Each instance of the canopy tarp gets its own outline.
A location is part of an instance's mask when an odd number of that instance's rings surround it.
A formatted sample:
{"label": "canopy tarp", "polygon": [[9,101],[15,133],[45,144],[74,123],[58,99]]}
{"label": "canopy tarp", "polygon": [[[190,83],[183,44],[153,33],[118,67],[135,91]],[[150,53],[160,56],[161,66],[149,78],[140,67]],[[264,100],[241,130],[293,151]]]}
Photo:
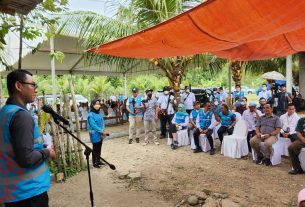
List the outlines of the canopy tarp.
{"label": "canopy tarp", "polygon": [[249,60],[266,59],[285,56],[305,50],[305,0],[209,0],[184,13],[155,26],[137,33],[96,47],[87,51],[115,56],[135,58],[158,58],[176,56],[183,56],[210,52],[220,57],[235,60]]}

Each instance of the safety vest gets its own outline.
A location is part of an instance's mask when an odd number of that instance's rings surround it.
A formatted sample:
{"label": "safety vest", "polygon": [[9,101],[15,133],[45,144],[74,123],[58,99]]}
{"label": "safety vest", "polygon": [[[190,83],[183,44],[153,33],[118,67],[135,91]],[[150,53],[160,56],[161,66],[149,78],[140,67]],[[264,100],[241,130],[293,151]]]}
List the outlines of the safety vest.
{"label": "safety vest", "polygon": [[[33,167],[25,168],[20,167],[14,159],[15,156],[13,150],[11,143],[11,136],[9,128],[10,122],[13,116],[16,112],[21,110],[28,111],[16,105],[5,105],[0,112],[0,180],[0,203],[9,203],[24,200],[43,193],[50,188],[50,174],[49,169],[45,161]],[[37,124],[33,118],[34,126],[34,149],[37,150],[43,149],[43,143]]]}
{"label": "safety vest", "polygon": [[200,128],[203,129],[208,129],[208,128],[211,124],[211,119],[212,121],[213,112],[211,111],[209,111],[206,113],[205,114],[203,109],[200,109],[199,114],[199,118]]}
{"label": "safety vest", "polygon": [[99,114],[93,113],[95,112],[90,112],[88,118],[88,127],[90,139],[92,143],[96,143],[101,141],[100,133],[95,130],[94,129],[90,124],[89,120],[94,120],[95,124],[103,130],[104,130],[105,126],[104,123],[103,114],[100,112]]}
{"label": "safety vest", "polygon": [[199,111],[198,111],[195,109],[191,111],[192,117],[192,118],[195,122],[199,113]]}
{"label": "safety vest", "polygon": [[185,123],[185,118],[189,115],[178,113],[176,113],[176,117],[175,121],[177,124],[181,124]]}
{"label": "safety vest", "polygon": [[130,108],[131,112],[135,112],[136,113],[135,115],[131,114],[128,115],[130,116],[143,116],[143,114],[144,114],[142,109],[138,110],[140,109],[134,110],[134,106],[141,106],[142,104],[142,96],[137,96],[136,98],[132,97],[130,97],[128,98],[129,106],[129,110]]}
{"label": "safety vest", "polygon": [[220,112],[219,114],[221,121],[221,125],[224,126],[228,127],[229,126],[232,124],[232,116],[234,115],[230,110],[229,113],[225,115],[225,114],[222,113],[224,112]]}

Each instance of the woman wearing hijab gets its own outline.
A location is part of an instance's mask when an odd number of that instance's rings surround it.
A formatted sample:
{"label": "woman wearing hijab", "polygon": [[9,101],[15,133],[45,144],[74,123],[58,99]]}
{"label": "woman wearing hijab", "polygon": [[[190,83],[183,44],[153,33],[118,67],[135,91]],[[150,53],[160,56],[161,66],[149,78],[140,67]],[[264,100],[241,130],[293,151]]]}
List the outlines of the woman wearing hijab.
{"label": "woman wearing hijab", "polygon": [[90,139],[93,144],[93,149],[92,158],[93,166],[96,168],[100,168],[101,165],[105,164],[101,162],[99,158],[101,155],[102,142],[107,133],[105,131],[105,123],[104,121],[102,112],[100,110],[101,106],[100,101],[99,99],[94,99],[91,104],[90,107],[90,112],[88,116],[88,124]]}
{"label": "woman wearing hijab", "polygon": [[179,104],[178,106],[178,110],[175,114],[172,120],[169,131],[169,138],[173,139],[173,141],[171,145],[171,147],[174,151],[178,146],[177,137],[177,131],[187,129],[187,127],[189,123],[189,115],[186,111],[184,104]]}

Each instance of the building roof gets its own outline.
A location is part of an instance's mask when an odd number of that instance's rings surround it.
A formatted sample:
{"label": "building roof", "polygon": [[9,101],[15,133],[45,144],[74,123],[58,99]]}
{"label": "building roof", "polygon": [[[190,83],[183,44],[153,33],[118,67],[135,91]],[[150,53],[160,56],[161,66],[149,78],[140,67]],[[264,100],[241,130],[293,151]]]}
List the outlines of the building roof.
{"label": "building roof", "polygon": [[13,15],[16,13],[26,15],[32,10],[36,7],[36,5],[42,2],[42,0],[0,0],[0,12],[1,12]]}

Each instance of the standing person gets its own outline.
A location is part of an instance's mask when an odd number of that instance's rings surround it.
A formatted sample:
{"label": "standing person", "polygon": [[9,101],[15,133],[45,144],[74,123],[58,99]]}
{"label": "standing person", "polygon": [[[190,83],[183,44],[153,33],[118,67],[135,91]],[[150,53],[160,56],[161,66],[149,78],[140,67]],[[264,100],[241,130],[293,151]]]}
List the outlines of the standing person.
{"label": "standing person", "polygon": [[297,140],[296,132],[295,130],[298,122],[300,118],[295,111],[295,106],[291,103],[288,104],[287,112],[280,117],[280,119],[282,126],[280,133],[281,137],[287,138],[291,140],[291,142],[294,142],[296,140]]}
{"label": "standing person", "polygon": [[169,138],[173,139],[172,140],[171,148],[174,150],[178,147],[177,135],[177,131],[187,129],[187,127],[189,123],[189,117],[188,113],[187,113],[184,105],[183,104],[179,104],[178,106],[178,110],[175,114],[171,122],[171,123],[169,131]]}
{"label": "standing person", "polygon": [[210,155],[214,155],[216,153],[215,152],[212,135],[214,127],[216,126],[216,121],[214,113],[209,109],[211,109],[211,105],[210,102],[206,102],[204,105],[204,110],[200,109],[199,113],[196,120],[196,129],[194,133],[194,140],[196,147],[196,148],[194,151],[194,153],[202,152],[202,150],[199,144],[199,138],[200,134],[205,134],[208,140],[211,147],[210,154]]}
{"label": "standing person", "polygon": [[261,90],[258,94],[258,98],[265,98],[267,101],[271,99],[272,97],[272,95],[271,90],[267,90],[267,86],[266,84],[262,84],[262,92]]}
{"label": "standing person", "polygon": [[235,87],[235,91],[233,92],[233,96],[235,100],[235,101],[241,99],[245,96],[243,91],[241,91],[241,86],[240,85],[236,85]]}
{"label": "standing person", "polygon": [[242,116],[242,119],[246,121],[248,126],[248,130],[247,139],[249,152],[251,152],[250,140],[254,135],[255,137],[256,131],[256,126],[258,118],[262,115],[261,111],[257,110],[256,107],[256,103],[252,102],[249,105],[249,109],[245,110]]}
{"label": "standing person", "polygon": [[102,144],[105,137],[107,133],[105,130],[105,124],[101,110],[101,104],[99,99],[95,99],[91,102],[90,111],[90,112],[88,116],[88,126],[90,139],[93,145],[93,152],[92,157],[93,167],[98,168],[102,165],[105,165],[100,160]]}
{"label": "standing person", "polygon": [[147,100],[143,100],[144,106],[144,111],[145,109],[144,115],[144,119],[145,135],[145,139],[143,145],[147,145],[149,142],[149,134],[150,130],[153,134],[154,138],[154,144],[159,145],[159,144],[156,131],[156,126],[157,114],[156,112],[157,102],[156,98],[152,96],[153,94],[152,95],[153,90],[151,89],[149,89],[145,91],[147,96]]}
{"label": "standing person", "polygon": [[142,96],[138,94],[138,88],[133,88],[132,91],[132,96],[128,98],[128,100],[126,104],[126,107],[129,113],[129,144],[132,144],[133,142],[134,132],[136,129],[136,142],[138,143],[140,142],[140,138],[141,128],[143,116],[143,109],[144,107],[142,103]]}
{"label": "standing person", "polygon": [[176,103],[174,95],[170,93],[170,87],[167,87],[167,86],[163,88],[163,93],[159,98],[157,102],[157,111],[159,115],[160,121],[161,136],[160,137],[161,139],[166,137],[166,127],[167,123],[170,125],[175,112],[174,109],[173,105]]}
{"label": "standing person", "polygon": [[233,133],[234,127],[236,123],[236,117],[232,111],[230,111],[228,105],[224,104],[223,104],[221,108],[221,112],[219,114],[220,119],[221,123],[221,127],[217,130],[218,136],[221,142],[222,143],[224,135],[225,131],[226,132],[230,135],[234,134]]}
{"label": "standing person", "polygon": [[291,94],[286,91],[286,85],[284,84],[282,84],[279,92],[275,94],[274,93],[273,99],[277,98],[277,104],[276,111],[278,116],[280,116],[286,113],[287,107],[288,107],[288,103],[291,103],[292,101],[292,99]]}
{"label": "standing person", "polygon": [[0,146],[0,161],[1,171],[0,184],[1,188],[0,203],[4,203],[5,207],[48,207],[48,196],[47,192],[50,187],[50,174],[49,169],[46,163],[46,159],[55,157],[55,150],[51,147],[46,149],[37,125],[29,111],[26,109],[26,105],[35,101],[37,90],[37,85],[34,81],[31,73],[24,70],[16,70],[9,73],[7,77],[7,86],[9,97],[5,105],[0,112],[1,127]]}
{"label": "standing person", "polygon": [[194,104],[196,100],[195,97],[194,92],[193,94],[190,90],[190,87],[189,86],[185,86],[185,94],[184,92],[181,98],[181,102],[185,105],[186,111],[190,116],[191,111],[194,109]]}
{"label": "standing person", "polygon": [[[272,146],[277,140],[277,136],[280,132],[281,127],[281,123],[279,117],[278,117],[272,113],[273,111],[272,107],[270,104],[266,104],[265,106],[264,104],[264,115],[260,117],[259,118],[256,125],[256,134],[255,136],[251,138],[250,143],[251,146],[255,152],[256,152],[257,156],[256,164],[260,165],[265,163],[266,167],[271,165],[270,156],[272,152]],[[261,153],[260,148],[260,143],[263,142],[265,146],[264,153]]]}
{"label": "standing person", "polygon": [[237,102],[235,106],[236,106],[236,110],[234,110],[242,115],[243,114],[246,109],[247,111],[247,99],[248,98],[244,97],[240,100],[239,99],[239,103]]}
{"label": "standing person", "polygon": [[216,97],[220,103],[226,103],[226,99],[228,98],[228,95],[226,91],[224,91],[223,87],[219,87],[219,94],[216,95]]}

